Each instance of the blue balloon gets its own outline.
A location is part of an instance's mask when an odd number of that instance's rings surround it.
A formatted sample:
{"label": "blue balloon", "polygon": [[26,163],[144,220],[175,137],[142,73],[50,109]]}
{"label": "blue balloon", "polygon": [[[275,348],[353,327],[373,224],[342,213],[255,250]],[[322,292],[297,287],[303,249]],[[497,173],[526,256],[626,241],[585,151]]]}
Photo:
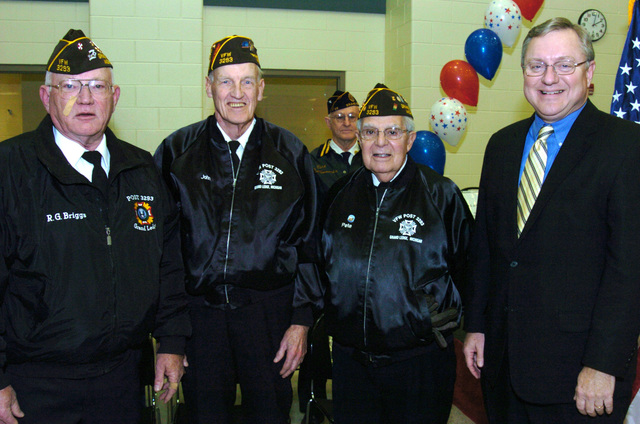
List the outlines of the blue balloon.
{"label": "blue balloon", "polygon": [[488,29],[478,29],[470,34],[465,43],[465,55],[468,63],[481,75],[490,81],[493,78],[501,62],[503,50],[501,41],[496,33]]}
{"label": "blue balloon", "polygon": [[417,135],[412,147],[408,155],[416,162],[429,167],[443,176],[444,170],[446,158],[446,153],[444,145],[440,138],[437,135],[430,131],[417,131]]}

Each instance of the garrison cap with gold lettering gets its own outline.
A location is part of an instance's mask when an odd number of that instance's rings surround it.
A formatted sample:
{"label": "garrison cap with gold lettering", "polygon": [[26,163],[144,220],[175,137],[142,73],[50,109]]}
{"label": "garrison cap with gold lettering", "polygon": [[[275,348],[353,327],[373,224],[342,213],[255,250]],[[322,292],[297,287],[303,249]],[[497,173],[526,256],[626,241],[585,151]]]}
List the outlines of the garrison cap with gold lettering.
{"label": "garrison cap with gold lettering", "polygon": [[219,67],[227,65],[247,63],[253,63],[260,67],[257,50],[252,40],[246,37],[234,35],[222,39],[212,44],[210,55],[208,73]]}
{"label": "garrison cap with gold lettering", "polygon": [[84,34],[82,30],[70,29],[64,37],[59,42],[54,49],[52,54],[47,63],[46,70],[53,73],[68,74],[75,75],[96,69],[106,67],[113,68],[112,64],[95,43]]}
{"label": "garrison cap with gold lettering", "polygon": [[403,97],[398,93],[390,89],[383,84],[378,83],[368,94],[366,99],[359,113],[359,119],[372,116],[391,116],[395,115],[413,117],[409,106]]}
{"label": "garrison cap with gold lettering", "polygon": [[336,90],[331,97],[327,101],[328,115],[335,111],[349,107],[355,106],[359,108],[359,105],[356,99],[348,92],[344,92],[340,90]]}

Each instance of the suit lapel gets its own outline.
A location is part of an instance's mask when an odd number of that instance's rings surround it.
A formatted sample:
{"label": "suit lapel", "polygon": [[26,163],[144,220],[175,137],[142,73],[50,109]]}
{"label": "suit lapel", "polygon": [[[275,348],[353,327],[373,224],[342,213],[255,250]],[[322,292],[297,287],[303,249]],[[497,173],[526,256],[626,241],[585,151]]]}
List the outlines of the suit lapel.
{"label": "suit lapel", "polygon": [[505,149],[503,160],[503,168],[502,176],[503,180],[500,186],[504,188],[504,202],[506,211],[513,211],[506,214],[506,224],[502,227],[507,233],[502,239],[514,244],[517,240],[517,217],[516,213],[517,207],[517,197],[519,176],[525,142],[527,133],[533,121],[533,116],[529,119],[521,121],[518,125],[513,128],[513,133],[508,136],[509,148]]}
{"label": "suit lapel", "polygon": [[571,173],[588,149],[594,138],[590,136],[598,130],[598,110],[588,101],[584,109],[574,123],[557,155],[549,172],[542,186],[540,193],[528,218],[520,238],[523,239],[528,231],[535,222],[550,200],[557,189]]}

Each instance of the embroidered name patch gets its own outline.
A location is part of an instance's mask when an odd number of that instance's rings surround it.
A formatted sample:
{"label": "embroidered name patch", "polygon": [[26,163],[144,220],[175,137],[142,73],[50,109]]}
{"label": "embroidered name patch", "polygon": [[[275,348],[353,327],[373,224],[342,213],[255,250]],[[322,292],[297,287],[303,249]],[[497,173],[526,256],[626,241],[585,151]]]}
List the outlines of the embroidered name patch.
{"label": "embroidered name patch", "polygon": [[46,222],[51,222],[69,220],[82,220],[87,218],[87,215],[85,213],[67,212],[57,212],[59,213],[47,214],[46,217]]}

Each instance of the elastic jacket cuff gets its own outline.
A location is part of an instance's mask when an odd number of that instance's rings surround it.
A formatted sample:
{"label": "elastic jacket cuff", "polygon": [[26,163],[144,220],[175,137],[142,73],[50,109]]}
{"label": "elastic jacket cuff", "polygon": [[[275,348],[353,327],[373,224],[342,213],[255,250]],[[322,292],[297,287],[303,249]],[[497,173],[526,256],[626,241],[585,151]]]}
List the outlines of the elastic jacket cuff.
{"label": "elastic jacket cuff", "polygon": [[179,336],[168,336],[166,337],[162,337],[157,339],[158,345],[159,345],[157,353],[169,354],[184,355],[185,353],[186,338]]}
{"label": "elastic jacket cuff", "polygon": [[0,369],[0,390],[1,390],[11,385],[9,378],[10,377],[6,374]]}
{"label": "elastic jacket cuff", "polygon": [[291,325],[301,325],[306,326],[310,328],[313,326],[314,322],[313,318],[313,314],[311,306],[306,306],[298,308],[294,308],[292,316]]}

